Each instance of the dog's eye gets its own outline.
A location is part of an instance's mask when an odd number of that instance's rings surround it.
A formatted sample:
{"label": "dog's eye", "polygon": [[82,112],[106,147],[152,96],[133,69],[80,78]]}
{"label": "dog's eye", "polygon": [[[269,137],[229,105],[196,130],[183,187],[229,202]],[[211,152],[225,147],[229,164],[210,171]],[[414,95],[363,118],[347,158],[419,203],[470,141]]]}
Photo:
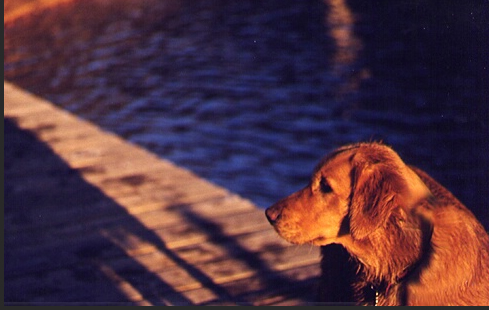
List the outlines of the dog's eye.
{"label": "dog's eye", "polygon": [[333,191],[331,187],[325,178],[322,178],[320,182],[320,191],[323,193],[329,193]]}

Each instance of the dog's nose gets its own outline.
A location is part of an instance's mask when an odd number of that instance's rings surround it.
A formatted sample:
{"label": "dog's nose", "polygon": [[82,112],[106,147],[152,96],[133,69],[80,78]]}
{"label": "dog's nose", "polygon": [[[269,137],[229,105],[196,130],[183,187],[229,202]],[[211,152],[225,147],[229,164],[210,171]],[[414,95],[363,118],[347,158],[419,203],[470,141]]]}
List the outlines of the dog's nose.
{"label": "dog's nose", "polygon": [[265,213],[268,220],[272,225],[278,220],[280,219],[281,215],[281,208],[278,208],[270,207],[266,209]]}

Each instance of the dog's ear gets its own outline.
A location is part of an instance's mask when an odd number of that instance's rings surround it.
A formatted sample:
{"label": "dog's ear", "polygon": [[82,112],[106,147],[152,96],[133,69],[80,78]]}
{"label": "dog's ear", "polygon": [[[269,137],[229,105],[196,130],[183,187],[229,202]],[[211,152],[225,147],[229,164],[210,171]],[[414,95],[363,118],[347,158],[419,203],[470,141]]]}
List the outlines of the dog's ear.
{"label": "dog's ear", "polygon": [[402,176],[397,173],[395,169],[384,162],[361,161],[357,163],[352,171],[352,195],[349,213],[351,234],[353,238],[359,240],[364,238],[387,221],[393,210],[396,208],[398,199],[397,194],[402,186]]}
{"label": "dog's ear", "polygon": [[395,209],[400,206],[404,208],[408,209],[417,204],[421,200],[431,196],[429,189],[414,171],[407,166],[394,151],[387,147],[377,148],[369,149],[360,149],[354,156],[352,161],[353,167],[352,172],[351,198],[349,214],[350,226],[350,231],[354,239],[362,239],[368,236],[371,232],[385,224]]}

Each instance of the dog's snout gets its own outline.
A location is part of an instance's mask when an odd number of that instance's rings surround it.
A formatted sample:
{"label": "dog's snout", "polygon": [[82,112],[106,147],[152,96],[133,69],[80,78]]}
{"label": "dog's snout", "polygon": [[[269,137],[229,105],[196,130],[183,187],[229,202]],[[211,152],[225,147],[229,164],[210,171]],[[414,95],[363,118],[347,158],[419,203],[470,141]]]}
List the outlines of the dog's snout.
{"label": "dog's snout", "polygon": [[272,225],[281,217],[281,209],[283,208],[279,208],[275,206],[273,206],[266,209],[265,213],[268,220]]}

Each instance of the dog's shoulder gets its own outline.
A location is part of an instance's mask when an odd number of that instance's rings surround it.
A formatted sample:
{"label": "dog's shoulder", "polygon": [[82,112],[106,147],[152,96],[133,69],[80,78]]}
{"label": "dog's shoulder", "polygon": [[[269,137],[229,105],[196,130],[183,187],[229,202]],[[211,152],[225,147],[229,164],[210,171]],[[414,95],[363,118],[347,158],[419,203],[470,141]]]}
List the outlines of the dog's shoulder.
{"label": "dog's shoulder", "polygon": [[427,199],[426,205],[433,210],[435,216],[432,216],[432,219],[439,224],[447,223],[449,225],[447,229],[451,229],[456,228],[460,229],[463,228],[459,225],[452,226],[451,224],[458,222],[464,224],[463,226],[469,225],[476,234],[483,237],[481,241],[488,242],[484,239],[488,239],[487,233],[481,223],[477,219],[473,213],[446,188],[424,171],[414,166],[408,166],[416,173],[429,189],[433,197]]}
{"label": "dog's shoulder", "polygon": [[[431,265],[450,266],[449,271],[442,277],[431,277],[431,268],[424,268],[421,278],[427,283],[432,283],[415,292],[417,284],[413,285],[412,295],[416,296],[420,304],[432,302],[434,294],[427,296],[424,301],[421,296],[425,293],[427,287],[431,287],[436,283],[439,288],[444,287],[444,291],[453,293],[445,296],[447,300],[439,299],[439,303],[447,302],[465,304],[489,303],[489,236],[482,225],[470,210],[449,191],[426,172],[416,167],[409,166],[420,178],[430,190],[433,196],[421,204],[421,208],[431,213],[429,219],[433,228],[433,234],[431,238],[431,250],[424,257],[429,260]],[[458,261],[463,263],[454,263]]]}

